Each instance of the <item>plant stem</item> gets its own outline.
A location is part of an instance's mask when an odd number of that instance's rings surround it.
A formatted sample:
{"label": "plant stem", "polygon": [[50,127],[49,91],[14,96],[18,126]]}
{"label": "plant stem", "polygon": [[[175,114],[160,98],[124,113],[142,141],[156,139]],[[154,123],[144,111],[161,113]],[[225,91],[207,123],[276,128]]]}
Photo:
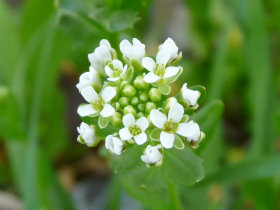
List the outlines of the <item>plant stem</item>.
{"label": "plant stem", "polygon": [[168,188],[170,200],[173,208],[175,209],[173,210],[181,210],[182,208],[181,209],[181,204],[180,197],[178,192],[177,185],[172,181],[171,180],[168,184]]}

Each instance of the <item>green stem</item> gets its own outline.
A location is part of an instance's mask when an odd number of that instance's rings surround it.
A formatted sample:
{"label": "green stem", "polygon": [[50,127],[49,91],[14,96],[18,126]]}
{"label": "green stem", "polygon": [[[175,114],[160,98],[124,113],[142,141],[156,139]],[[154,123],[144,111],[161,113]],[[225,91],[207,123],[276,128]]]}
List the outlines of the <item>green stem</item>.
{"label": "green stem", "polygon": [[177,185],[172,181],[171,180],[168,184],[168,188],[170,200],[173,208],[175,210],[181,210],[182,208],[181,209],[181,204],[180,197],[178,192]]}

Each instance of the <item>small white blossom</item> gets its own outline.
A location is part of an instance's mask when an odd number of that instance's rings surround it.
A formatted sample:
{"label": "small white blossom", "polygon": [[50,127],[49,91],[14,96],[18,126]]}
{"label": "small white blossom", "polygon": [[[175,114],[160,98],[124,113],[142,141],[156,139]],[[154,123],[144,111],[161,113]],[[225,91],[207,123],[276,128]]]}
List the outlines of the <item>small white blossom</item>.
{"label": "small white blossom", "polygon": [[120,77],[124,75],[127,69],[127,65],[123,66],[122,62],[116,59],[114,59],[111,63],[105,66],[105,71],[108,76],[109,76],[108,80],[111,81],[116,81],[120,79]]}
{"label": "small white blossom", "polygon": [[157,166],[161,164],[162,160],[162,155],[160,151],[161,148],[162,150],[162,146],[160,145],[154,146],[148,145],[144,152],[145,153],[141,156],[141,160],[147,164],[148,165],[155,164]]}
{"label": "small white blossom", "polygon": [[134,59],[141,63],[141,62],[145,55],[145,45],[141,43],[138,39],[134,38],[133,37],[132,44],[127,40],[126,39],[122,41],[121,40],[120,46],[120,50],[125,58],[128,60]]}
{"label": "small white blossom", "polygon": [[[152,110],[150,114],[150,118],[153,124],[157,127],[161,129],[162,129],[160,136],[160,141],[163,147],[168,148],[172,148],[175,138],[175,133],[188,138],[188,139],[197,140],[197,131],[198,133],[197,127],[199,128],[197,124],[192,122],[192,121],[188,123],[179,123],[183,117],[184,113],[184,109],[182,105],[178,103],[174,103],[171,107],[168,114],[168,117],[164,114],[158,110],[154,109]],[[199,132],[200,134],[200,129]]]}
{"label": "small white blossom", "polygon": [[77,132],[78,130],[79,135],[77,140],[81,143],[83,143],[87,145],[88,146],[95,146],[99,141],[98,137],[96,135],[96,131],[94,126],[93,125],[91,126],[83,122],[82,122],[80,126],[81,127],[77,127]]}
{"label": "small white blossom", "polygon": [[100,41],[100,43],[99,47],[96,48],[93,53],[89,54],[88,53],[88,58],[91,64],[91,66],[102,74],[104,75],[106,74],[104,70],[105,66],[110,62],[116,57],[115,55],[116,53],[114,49],[113,49],[108,41],[109,40],[104,39]]}
{"label": "small white blossom", "polygon": [[187,83],[185,83],[182,88],[182,96],[183,100],[187,101],[189,105],[194,106],[198,105],[197,104],[197,102],[200,96],[200,92],[196,90],[192,90],[187,88]]}
{"label": "small white blossom", "polygon": [[120,138],[117,137],[112,135],[110,135],[106,137],[105,142],[105,148],[109,150],[113,153],[117,155],[120,155],[122,151],[124,143],[123,145],[123,143]]}
{"label": "small white blossom", "polygon": [[169,52],[169,57],[168,62],[170,62],[175,59],[179,56],[178,53],[178,48],[173,40],[174,39],[168,38],[167,38],[163,44],[159,46],[159,50],[161,51],[161,50]]}
{"label": "small white blossom", "polygon": [[76,86],[79,90],[80,91],[85,88],[89,86],[97,86],[95,87],[100,88],[101,86],[101,81],[99,75],[99,73],[92,67],[90,67],[90,71],[88,72],[86,72],[80,75],[79,82]]}
{"label": "small white blossom", "polygon": [[83,104],[79,106],[78,110],[78,114],[83,117],[85,116],[89,116],[94,115],[98,113],[103,117],[109,117],[114,114],[115,110],[109,103],[115,96],[116,92],[115,88],[111,87],[112,86],[106,87],[103,91],[102,90],[100,95],[90,86],[82,90],[81,93],[84,98],[89,104]]}
{"label": "small white blossom", "polygon": [[201,136],[201,133],[199,125],[193,121],[191,121],[187,123],[181,128],[186,129],[185,132],[186,133],[185,137],[187,138],[188,142],[195,141],[195,142],[199,140]]}
{"label": "small white blossom", "polygon": [[154,83],[160,80],[161,79],[166,79],[170,78],[174,76],[179,72],[180,68],[181,67],[178,67],[170,66],[166,68],[166,64],[168,63],[170,57],[170,53],[164,50],[160,50],[157,54],[156,59],[156,63],[152,58],[148,57],[143,58],[142,63],[143,67],[150,71],[144,78],[145,82],[150,83]]}
{"label": "small white blossom", "polygon": [[124,140],[129,140],[133,138],[135,139],[136,144],[140,145],[144,144],[147,140],[147,136],[145,132],[146,129],[148,128],[149,124],[148,120],[144,117],[139,118],[136,122],[135,119],[133,115],[132,114],[128,114],[123,117],[123,123],[125,127],[120,130],[119,133],[121,139]]}

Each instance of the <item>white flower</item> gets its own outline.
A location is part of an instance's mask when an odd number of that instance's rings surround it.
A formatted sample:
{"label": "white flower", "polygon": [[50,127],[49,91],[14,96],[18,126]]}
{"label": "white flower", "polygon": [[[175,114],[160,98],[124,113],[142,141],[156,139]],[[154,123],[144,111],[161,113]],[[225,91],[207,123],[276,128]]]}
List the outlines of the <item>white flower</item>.
{"label": "white flower", "polygon": [[125,127],[120,130],[119,133],[121,139],[124,140],[129,140],[133,137],[136,143],[136,144],[140,145],[144,144],[147,140],[147,136],[145,132],[146,129],[148,128],[149,124],[148,120],[144,117],[139,118],[136,122],[135,119],[133,115],[132,114],[128,114],[123,117],[123,123]]}
{"label": "white flower", "polygon": [[134,59],[140,62],[140,64],[145,55],[145,45],[141,43],[138,39],[134,38],[133,37],[132,43],[134,44],[132,44],[127,40],[126,39],[121,41],[120,46],[120,50],[125,58],[129,60]]}
{"label": "white flower", "polygon": [[143,58],[142,63],[143,67],[150,71],[144,78],[145,82],[150,83],[154,83],[160,80],[161,79],[166,79],[170,78],[174,76],[179,72],[180,68],[181,67],[178,67],[170,66],[166,68],[165,67],[168,62],[170,57],[170,53],[164,50],[160,50],[157,54],[156,59],[156,63],[152,58],[148,57]]}
{"label": "white flower", "polygon": [[141,156],[141,160],[147,164],[147,165],[154,164],[157,166],[161,164],[162,160],[162,155],[160,151],[158,150],[162,149],[162,146],[160,145],[154,146],[148,145],[144,152],[144,155]]}
{"label": "white flower", "polygon": [[200,128],[198,124],[192,121],[189,121],[191,122],[185,123],[184,127],[181,128],[186,129],[185,132],[186,133],[185,137],[187,138],[188,142],[195,141],[195,142],[199,140],[201,136],[201,133]]}
{"label": "white flower", "polygon": [[199,128],[197,124],[192,122],[192,121],[188,123],[179,123],[181,120],[184,114],[184,109],[182,105],[178,103],[174,103],[171,107],[168,114],[168,117],[164,114],[158,110],[154,109],[152,110],[150,114],[150,118],[153,124],[157,127],[161,129],[162,129],[160,136],[160,141],[163,147],[168,148],[172,148],[175,138],[175,133],[193,140],[197,140],[197,126],[199,130]]}
{"label": "white flower", "polygon": [[105,142],[105,148],[110,150],[113,153],[117,155],[120,155],[122,151],[124,143],[123,145],[123,143],[120,138],[117,137],[112,135],[110,135],[106,137]]}
{"label": "white flower", "polygon": [[109,117],[114,114],[115,110],[109,103],[115,96],[116,92],[115,88],[111,87],[112,86],[107,87],[102,91],[100,95],[98,95],[96,91],[90,86],[89,87],[82,89],[81,93],[84,98],[89,104],[84,104],[79,106],[78,110],[78,114],[83,117],[85,116],[89,116],[94,115],[98,113],[103,117]]}
{"label": "white flower", "polygon": [[85,88],[89,86],[97,86],[95,87],[100,88],[101,86],[101,81],[99,75],[99,73],[92,67],[90,67],[90,71],[88,72],[86,72],[80,75],[79,82],[76,86],[79,90],[80,91]]}
{"label": "white flower", "polygon": [[82,122],[80,126],[81,127],[77,127],[77,130],[79,134],[78,139],[79,142],[82,143],[86,144],[88,146],[95,146],[99,141],[99,140],[96,135],[96,131],[94,126],[93,125],[91,126],[83,122]]}
{"label": "white flower", "polygon": [[163,50],[169,52],[170,57],[169,58],[168,62],[170,62],[175,59],[179,56],[178,53],[178,48],[175,43],[171,38],[167,38],[163,44],[161,46],[160,44],[159,50]]}
{"label": "white flower", "polygon": [[197,104],[197,102],[200,96],[200,92],[196,90],[192,90],[187,88],[187,83],[185,83],[182,88],[182,96],[183,100],[187,101],[191,106],[196,106]]}
{"label": "white flower", "polygon": [[105,71],[108,76],[109,76],[108,80],[111,81],[115,81],[119,80],[122,75],[124,75],[127,69],[127,65],[125,65],[124,68],[122,62],[116,59],[114,59],[111,63],[106,66],[105,67]]}
{"label": "white flower", "polygon": [[96,48],[93,53],[89,54],[88,53],[88,57],[92,67],[98,71],[102,74],[105,75],[104,67],[116,57],[115,55],[116,53],[114,49],[113,49],[108,41],[104,39],[100,41],[100,43],[99,47]]}

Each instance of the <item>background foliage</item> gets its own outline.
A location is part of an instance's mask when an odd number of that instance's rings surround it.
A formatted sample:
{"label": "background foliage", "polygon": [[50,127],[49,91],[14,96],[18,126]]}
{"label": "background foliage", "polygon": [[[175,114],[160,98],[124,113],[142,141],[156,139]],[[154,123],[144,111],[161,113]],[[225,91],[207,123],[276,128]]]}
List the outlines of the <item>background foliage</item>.
{"label": "background foliage", "polygon": [[[75,204],[58,175],[64,166],[77,162],[90,152],[96,154],[96,150],[84,147],[75,142],[75,127],[79,124],[76,108],[81,100],[75,87],[79,74],[87,70],[89,65],[86,55],[94,49],[102,38],[108,39],[117,50],[121,39],[136,37],[146,43],[148,52],[154,52],[156,46],[170,35],[184,52],[181,64],[184,68],[184,74],[174,89],[186,82],[191,85],[201,84],[207,88],[206,99],[194,119],[201,125],[201,129],[208,135],[195,152],[200,159],[186,148],[180,151],[180,161],[193,167],[191,172],[187,172],[183,166],[178,168],[178,164],[168,164],[171,168],[159,168],[147,169],[137,166],[128,155],[137,155],[138,150],[121,158],[126,162],[127,168],[117,168],[120,175],[111,176],[111,183],[107,203],[108,209],[119,209],[121,204],[121,192],[125,192],[147,209],[280,209],[280,144],[279,136],[280,128],[279,67],[280,4],[278,0],[256,1],[230,0],[226,1],[216,0],[161,1],[143,0],[134,1],[126,0],[84,0],[44,1],[30,0],[18,2],[0,0],[0,155],[0,185],[2,189],[17,195],[22,201],[26,209],[75,209]],[[163,174],[181,185],[174,185],[165,180],[166,186],[158,178]],[[205,176],[203,180],[191,186],[197,178]],[[201,163],[204,168],[204,175],[197,168]],[[99,152],[101,156],[106,156],[101,146]],[[114,158],[109,161],[114,165],[118,160]],[[179,198],[171,193],[179,191]],[[78,182],[82,178],[76,177],[74,182]],[[172,156],[172,150],[165,155]],[[179,169],[180,173],[170,173]],[[149,179],[142,180],[147,175]]]}

